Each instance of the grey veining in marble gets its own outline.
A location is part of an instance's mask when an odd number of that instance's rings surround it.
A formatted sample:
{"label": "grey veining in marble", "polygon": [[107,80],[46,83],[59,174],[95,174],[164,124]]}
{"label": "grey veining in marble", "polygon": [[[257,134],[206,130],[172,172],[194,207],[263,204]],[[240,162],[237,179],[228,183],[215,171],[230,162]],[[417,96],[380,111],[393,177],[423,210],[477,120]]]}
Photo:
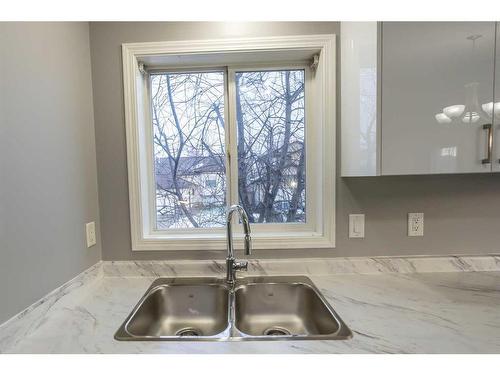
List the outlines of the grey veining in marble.
{"label": "grey veining in marble", "polygon": [[[248,274],[255,275],[280,275],[299,274],[316,275],[349,274],[405,273],[484,271],[500,271],[500,256],[492,255],[488,256],[455,256],[433,257],[380,257],[368,258],[364,257],[312,259],[276,259],[262,260],[250,259]],[[225,272],[225,261],[105,261],[103,264],[105,276],[142,277],[164,277],[187,276],[223,276]]]}
{"label": "grey veining in marble", "polygon": [[103,276],[102,269],[102,263],[99,262],[74,278],[51,292],[24,310],[7,321],[0,325],[0,353],[4,352],[7,348],[17,345],[16,344],[22,339],[38,329],[45,321],[48,315],[50,315],[54,307],[62,302],[66,303],[80,296],[79,289],[88,290],[94,281],[101,280]]}
{"label": "grey veining in marble", "polygon": [[[156,262],[139,262],[151,264],[152,269],[142,268],[130,277],[111,272],[103,263],[104,272],[100,273],[100,263],[92,270],[62,287],[21,317],[17,316],[0,328],[0,352],[9,353],[393,353],[500,353],[500,272],[480,272],[471,270],[477,267],[492,267],[488,260],[460,259],[455,261],[451,259],[434,268],[439,272],[416,273],[412,266],[398,272],[377,271],[365,273],[341,272],[323,276],[310,274],[311,278],[354,333],[352,340],[340,341],[226,342],[192,343],[152,342],[117,342],[113,337],[116,330],[130,312],[153,280],[162,273],[164,268]],[[427,261],[421,261],[415,269],[431,269]],[[442,272],[453,267],[463,272]],[[207,266],[215,272],[219,272],[217,266]],[[185,268],[176,268],[175,272],[186,272]],[[386,265],[379,265],[381,270],[387,269]]]}

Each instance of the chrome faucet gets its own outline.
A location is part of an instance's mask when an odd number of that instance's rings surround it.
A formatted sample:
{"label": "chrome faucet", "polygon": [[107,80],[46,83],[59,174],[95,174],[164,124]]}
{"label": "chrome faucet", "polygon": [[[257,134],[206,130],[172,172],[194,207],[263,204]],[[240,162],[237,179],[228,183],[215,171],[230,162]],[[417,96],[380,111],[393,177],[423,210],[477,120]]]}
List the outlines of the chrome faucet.
{"label": "chrome faucet", "polygon": [[245,235],[244,240],[244,249],[247,256],[251,254],[251,232],[248,217],[244,209],[239,205],[233,205],[228,209],[227,216],[227,256],[226,260],[227,272],[227,276],[226,280],[229,285],[234,285],[236,277],[235,278],[236,271],[242,270],[247,272],[248,266],[248,261],[237,261],[234,257],[232,226],[232,217],[235,211],[238,213],[243,225]]}

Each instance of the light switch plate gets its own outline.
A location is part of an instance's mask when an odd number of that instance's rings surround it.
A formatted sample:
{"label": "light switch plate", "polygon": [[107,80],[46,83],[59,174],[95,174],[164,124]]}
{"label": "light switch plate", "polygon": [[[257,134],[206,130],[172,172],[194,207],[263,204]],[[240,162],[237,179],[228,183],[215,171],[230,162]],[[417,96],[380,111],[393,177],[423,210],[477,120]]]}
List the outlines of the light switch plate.
{"label": "light switch plate", "polygon": [[90,222],[86,224],[86,236],[87,246],[88,248],[93,246],[96,245],[96,237],[95,226],[95,222]]}
{"label": "light switch plate", "polygon": [[408,213],[408,236],[423,236],[424,234],[424,213]]}
{"label": "light switch plate", "polygon": [[350,214],[349,217],[349,238],[364,238],[365,236],[365,215],[363,214]]}

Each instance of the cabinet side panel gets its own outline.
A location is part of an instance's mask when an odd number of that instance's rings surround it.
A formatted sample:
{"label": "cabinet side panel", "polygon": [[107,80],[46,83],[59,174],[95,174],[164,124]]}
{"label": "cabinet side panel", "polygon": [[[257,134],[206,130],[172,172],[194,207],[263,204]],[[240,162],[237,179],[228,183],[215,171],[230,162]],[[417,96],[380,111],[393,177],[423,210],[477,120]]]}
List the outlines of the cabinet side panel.
{"label": "cabinet side panel", "polygon": [[377,22],[342,22],[341,27],[341,173],[343,177],[354,176],[373,176],[377,174]]}

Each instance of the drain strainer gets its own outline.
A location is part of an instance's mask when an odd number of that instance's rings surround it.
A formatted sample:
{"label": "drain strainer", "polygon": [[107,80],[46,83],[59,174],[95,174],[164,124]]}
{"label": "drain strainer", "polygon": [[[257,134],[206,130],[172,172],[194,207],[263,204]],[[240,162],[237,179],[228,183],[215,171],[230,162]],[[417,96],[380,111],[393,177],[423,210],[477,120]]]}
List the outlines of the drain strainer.
{"label": "drain strainer", "polygon": [[174,334],[177,336],[201,336],[202,334],[202,332],[198,329],[190,327],[185,328],[181,329]]}
{"label": "drain strainer", "polygon": [[291,335],[291,333],[287,330],[281,327],[271,327],[264,330],[263,334],[266,336],[276,336]]}

